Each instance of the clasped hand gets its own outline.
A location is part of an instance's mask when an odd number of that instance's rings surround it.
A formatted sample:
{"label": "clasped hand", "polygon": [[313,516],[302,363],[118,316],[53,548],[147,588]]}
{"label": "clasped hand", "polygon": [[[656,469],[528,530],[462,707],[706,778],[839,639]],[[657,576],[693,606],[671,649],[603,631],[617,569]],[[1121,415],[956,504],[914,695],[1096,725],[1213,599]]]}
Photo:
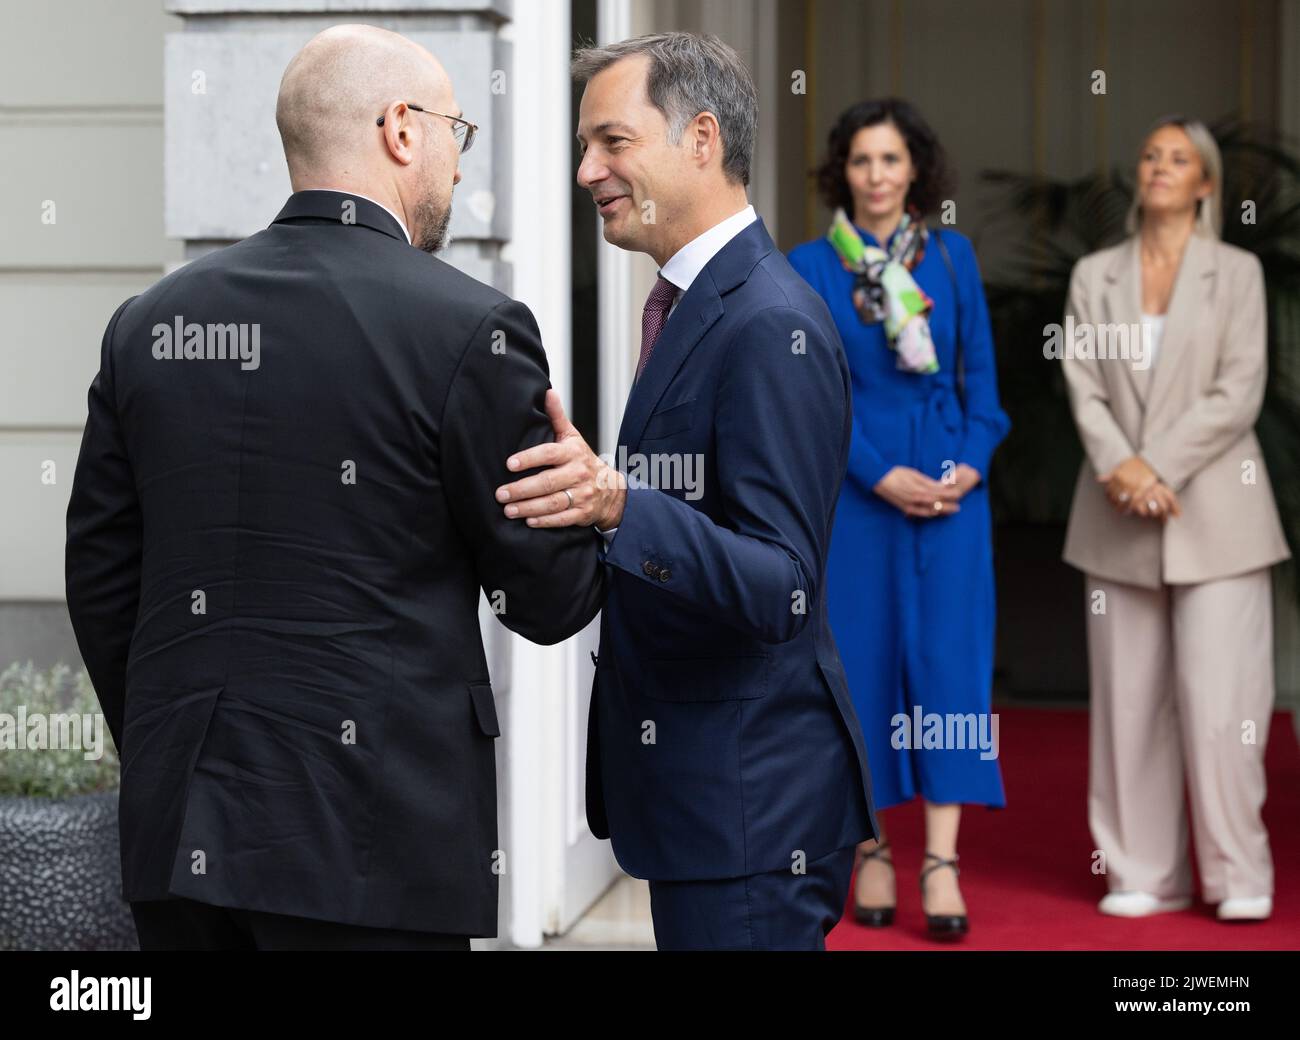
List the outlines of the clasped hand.
{"label": "clasped hand", "polygon": [[944,479],[936,480],[913,468],[901,465],[892,467],[873,488],[875,492],[906,515],[917,518],[930,518],[952,515],[960,511],[959,500],[981,481],[981,475],[977,470],[961,462]]}
{"label": "clasped hand", "polygon": [[1150,466],[1139,456],[1135,455],[1127,459],[1109,473],[1097,476],[1097,480],[1104,485],[1108,499],[1119,512],[1154,519],[1163,520],[1181,515],[1181,507],[1175,492],[1164,483]]}

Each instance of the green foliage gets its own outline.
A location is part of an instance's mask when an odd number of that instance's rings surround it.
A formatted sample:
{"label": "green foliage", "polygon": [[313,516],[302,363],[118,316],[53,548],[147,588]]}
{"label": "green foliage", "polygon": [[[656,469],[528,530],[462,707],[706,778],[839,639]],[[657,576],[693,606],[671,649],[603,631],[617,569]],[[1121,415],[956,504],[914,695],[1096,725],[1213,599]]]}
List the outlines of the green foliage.
{"label": "green foliage", "polygon": [[[0,796],[34,796],[56,798],[114,789],[119,783],[119,759],[92,686],[84,670],[73,673],[68,665],[60,663],[47,670],[37,669],[30,660],[24,664],[14,663],[0,673]],[[102,735],[102,757],[86,760],[86,752],[93,749],[93,732],[85,734],[79,747],[18,747],[19,715],[25,711],[27,719],[65,715],[90,716]],[[25,739],[30,738],[30,731],[25,728]]]}

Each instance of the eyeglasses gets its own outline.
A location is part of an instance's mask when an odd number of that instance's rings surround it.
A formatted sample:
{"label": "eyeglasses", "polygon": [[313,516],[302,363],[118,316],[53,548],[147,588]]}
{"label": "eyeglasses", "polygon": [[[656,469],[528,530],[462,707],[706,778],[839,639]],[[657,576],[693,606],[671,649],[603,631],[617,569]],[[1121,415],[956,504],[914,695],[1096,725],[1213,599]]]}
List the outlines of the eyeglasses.
{"label": "eyeglasses", "polygon": [[[460,147],[461,154],[467,152],[473,144],[478,126],[461,118],[430,111],[417,104],[406,102],[407,108],[421,113],[438,116],[451,120],[453,124],[453,135]],[[382,114],[376,121],[377,126],[383,126],[386,116]]]}

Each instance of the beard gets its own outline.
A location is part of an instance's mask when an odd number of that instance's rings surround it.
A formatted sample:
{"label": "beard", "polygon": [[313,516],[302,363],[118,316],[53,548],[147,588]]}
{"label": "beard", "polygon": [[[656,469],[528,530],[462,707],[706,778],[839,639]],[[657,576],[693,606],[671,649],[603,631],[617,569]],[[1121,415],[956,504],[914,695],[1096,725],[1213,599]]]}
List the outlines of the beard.
{"label": "beard", "polygon": [[451,213],[450,203],[441,207],[432,193],[424,197],[416,207],[415,214],[419,231],[418,236],[413,243],[418,249],[430,254],[436,253],[445,246]]}

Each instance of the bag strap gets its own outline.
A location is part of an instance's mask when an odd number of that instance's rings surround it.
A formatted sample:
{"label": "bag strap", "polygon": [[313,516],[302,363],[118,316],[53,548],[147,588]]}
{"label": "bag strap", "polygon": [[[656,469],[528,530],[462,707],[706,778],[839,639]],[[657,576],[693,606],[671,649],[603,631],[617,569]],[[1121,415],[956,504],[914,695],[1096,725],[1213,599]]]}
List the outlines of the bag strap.
{"label": "bag strap", "polygon": [[956,356],[957,364],[955,376],[958,390],[964,399],[964,360],[962,348],[961,296],[955,268],[946,245],[938,228],[933,228],[932,233],[951,278],[956,306],[955,322],[956,338]]}

